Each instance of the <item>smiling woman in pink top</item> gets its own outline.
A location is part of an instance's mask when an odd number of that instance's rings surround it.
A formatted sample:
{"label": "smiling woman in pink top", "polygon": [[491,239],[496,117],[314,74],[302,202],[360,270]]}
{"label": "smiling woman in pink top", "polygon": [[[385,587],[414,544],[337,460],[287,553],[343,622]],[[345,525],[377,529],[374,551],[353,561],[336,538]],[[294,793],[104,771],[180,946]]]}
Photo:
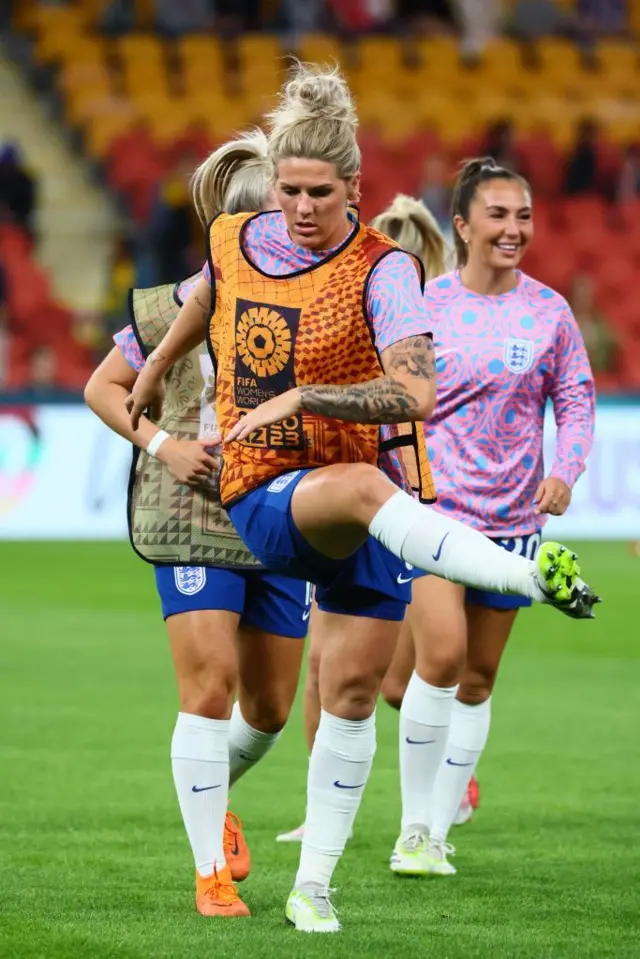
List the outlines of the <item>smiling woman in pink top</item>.
{"label": "smiling woman in pink top", "polygon": [[[570,504],[572,488],[584,469],[594,429],[594,383],[581,335],[565,298],[517,269],[534,235],[531,190],[525,180],[488,159],[468,161],[459,175],[451,204],[458,269],[426,284],[425,296],[433,323],[438,375],[437,406],[424,428],[438,495],[436,509],[487,534],[507,550],[533,559],[540,543],[540,532],[548,514],[561,515]],[[446,838],[488,738],[492,691],[501,657],[520,607],[532,605],[525,597],[466,588],[432,575],[415,578],[409,615],[414,639],[399,648],[382,690],[392,704],[402,699],[400,733],[402,828],[391,859],[391,869],[400,874],[452,874],[456,870],[446,859],[453,851]],[[544,410],[548,398],[552,402],[558,433],[555,461],[545,476],[543,460]]]}

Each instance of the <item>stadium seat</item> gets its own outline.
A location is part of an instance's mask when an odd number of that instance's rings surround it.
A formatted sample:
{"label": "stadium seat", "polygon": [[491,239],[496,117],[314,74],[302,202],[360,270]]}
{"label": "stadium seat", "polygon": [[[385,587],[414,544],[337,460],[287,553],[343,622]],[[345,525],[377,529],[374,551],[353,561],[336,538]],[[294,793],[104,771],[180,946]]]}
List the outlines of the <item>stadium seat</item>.
{"label": "stadium seat", "polygon": [[183,92],[187,95],[207,93],[214,96],[223,87],[224,79],[224,55],[221,43],[216,37],[189,35],[178,40],[176,47]]}
{"label": "stadium seat", "polygon": [[634,43],[619,40],[603,39],[598,42],[596,50],[596,56],[604,88],[609,95],[632,97],[636,95],[640,81],[640,63],[638,49]]}
{"label": "stadium seat", "polygon": [[34,49],[34,57],[39,64],[52,65],[68,60],[82,47],[85,41],[85,37],[80,28],[70,26],[69,29],[56,30],[49,32],[42,32],[39,36]]}
{"label": "stadium seat", "polygon": [[343,48],[339,39],[333,35],[321,34],[308,34],[300,38],[294,51],[302,62],[311,62],[321,64],[342,63],[344,56]]}
{"label": "stadium seat", "polygon": [[130,129],[135,116],[129,104],[117,104],[122,108],[96,115],[91,115],[87,120],[84,133],[84,139],[85,147],[90,157],[95,160],[102,161],[108,153],[109,148],[115,139],[126,131]]}
{"label": "stadium seat", "polygon": [[65,32],[70,33],[78,33],[83,31],[87,24],[87,17],[82,7],[74,3],[37,3],[33,8],[30,19],[33,26],[39,35]]}

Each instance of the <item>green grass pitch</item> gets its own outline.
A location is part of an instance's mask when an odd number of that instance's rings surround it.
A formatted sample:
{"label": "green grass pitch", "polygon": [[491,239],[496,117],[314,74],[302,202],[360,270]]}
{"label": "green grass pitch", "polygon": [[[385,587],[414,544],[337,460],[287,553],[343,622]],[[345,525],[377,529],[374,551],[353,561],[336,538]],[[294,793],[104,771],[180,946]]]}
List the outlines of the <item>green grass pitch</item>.
{"label": "green grass pitch", "polygon": [[606,599],[594,623],[575,623],[546,608],[523,613],[507,653],[495,697],[492,735],[480,768],[482,807],[472,823],[453,832],[459,874],[451,879],[401,880],[388,871],[388,859],[398,828],[397,716],[382,703],[379,708],[379,750],[353,838],[335,874],[336,903],[345,927],[340,936],[307,936],[284,926],[283,909],[297,866],[298,847],[276,845],[275,833],[299,824],[303,810],[306,764],[299,708],[273,754],[235,788],[232,807],[243,819],[253,855],[253,871],[242,890],[254,916],[249,920],[204,920],[194,912],[192,864],[173,793],[168,754],[176,707],[172,673],[151,570],[123,544],[3,544],[0,550],[0,956],[5,959],[197,959],[204,957],[432,957],[436,959],[619,959],[640,957],[640,854],[638,812],[640,789],[638,688],[640,649],[636,602],[640,580],[640,560],[630,556],[625,544],[581,544],[583,572]]}

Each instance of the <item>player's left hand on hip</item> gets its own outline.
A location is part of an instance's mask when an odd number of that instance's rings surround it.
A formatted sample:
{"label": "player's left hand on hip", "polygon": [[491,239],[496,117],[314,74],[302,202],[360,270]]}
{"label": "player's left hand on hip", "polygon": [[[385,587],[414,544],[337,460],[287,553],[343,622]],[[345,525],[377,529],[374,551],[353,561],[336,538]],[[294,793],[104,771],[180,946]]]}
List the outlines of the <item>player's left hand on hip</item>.
{"label": "player's left hand on hip", "polygon": [[224,441],[225,445],[235,441],[243,440],[256,430],[284,420],[299,413],[301,408],[299,389],[294,388],[259,405],[237,421],[225,437]]}
{"label": "player's left hand on hip", "polygon": [[534,513],[541,514],[562,515],[569,506],[571,499],[571,489],[560,479],[551,476],[546,478],[539,484],[535,497]]}

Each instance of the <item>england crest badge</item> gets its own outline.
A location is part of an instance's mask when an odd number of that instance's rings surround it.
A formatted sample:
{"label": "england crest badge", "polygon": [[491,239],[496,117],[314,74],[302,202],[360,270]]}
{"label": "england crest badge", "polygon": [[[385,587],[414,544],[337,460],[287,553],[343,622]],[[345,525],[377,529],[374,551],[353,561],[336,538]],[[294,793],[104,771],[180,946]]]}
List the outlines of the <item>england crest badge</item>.
{"label": "england crest badge", "polygon": [[521,373],[526,371],[531,368],[533,361],[533,347],[531,341],[523,339],[508,338],[505,342],[504,349],[504,364],[512,373]]}
{"label": "england crest badge", "polygon": [[174,574],[176,587],[181,594],[189,596],[195,594],[204,588],[206,580],[206,571],[204,567],[198,566],[178,566],[174,568]]}

